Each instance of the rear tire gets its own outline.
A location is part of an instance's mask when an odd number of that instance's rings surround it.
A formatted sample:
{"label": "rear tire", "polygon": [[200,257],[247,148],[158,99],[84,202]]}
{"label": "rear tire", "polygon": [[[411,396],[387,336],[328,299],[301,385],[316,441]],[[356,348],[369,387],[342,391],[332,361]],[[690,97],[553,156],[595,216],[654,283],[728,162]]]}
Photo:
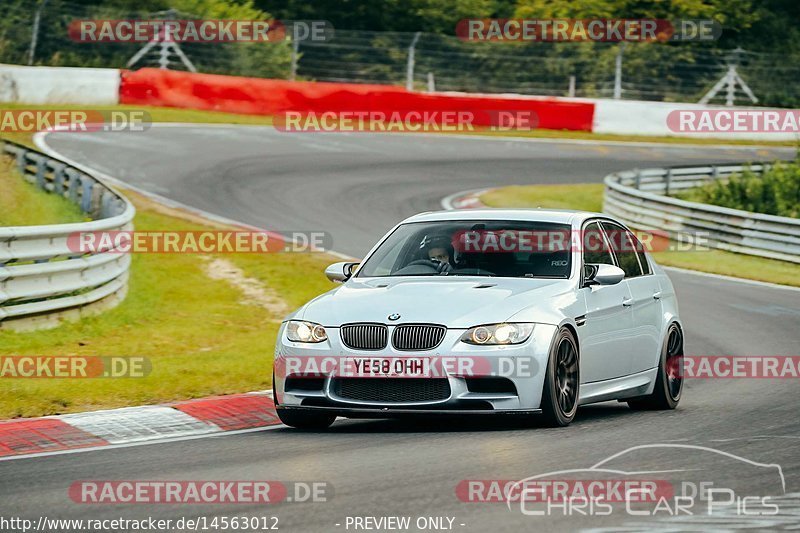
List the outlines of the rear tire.
{"label": "rear tire", "polygon": [[579,357],[577,343],[574,336],[568,328],[562,328],[556,336],[551,348],[543,390],[541,403],[544,424],[549,427],[564,427],[570,424],[574,418],[577,410],[578,402],[580,377],[579,366]]}
{"label": "rear tire", "polygon": [[284,424],[298,429],[315,430],[327,429],[334,421],[337,415],[323,413],[294,410],[290,410],[278,408],[276,410],[279,418]]}
{"label": "rear tire", "polygon": [[681,329],[675,322],[669,326],[662,352],[654,390],[650,395],[631,399],[627,401],[630,408],[636,410],[670,410],[676,408],[681,398],[683,381],[681,374],[682,370],[684,353],[683,348],[683,335]]}

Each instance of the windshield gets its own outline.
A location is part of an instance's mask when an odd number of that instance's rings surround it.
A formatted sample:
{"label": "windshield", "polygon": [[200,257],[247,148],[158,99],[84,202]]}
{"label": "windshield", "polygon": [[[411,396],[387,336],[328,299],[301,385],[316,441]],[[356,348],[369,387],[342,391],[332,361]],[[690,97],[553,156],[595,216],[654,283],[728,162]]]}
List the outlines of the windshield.
{"label": "windshield", "polygon": [[570,226],[562,224],[520,221],[439,221],[402,224],[375,251],[360,268],[357,277],[418,276],[458,275],[539,278],[569,278],[571,259],[569,242]]}

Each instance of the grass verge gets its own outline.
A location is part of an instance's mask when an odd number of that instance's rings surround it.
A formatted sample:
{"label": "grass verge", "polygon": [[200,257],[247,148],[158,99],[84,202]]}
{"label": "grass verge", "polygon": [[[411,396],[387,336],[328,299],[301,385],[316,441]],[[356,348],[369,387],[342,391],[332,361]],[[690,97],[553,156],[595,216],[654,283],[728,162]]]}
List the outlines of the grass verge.
{"label": "grass verge", "polygon": [[[24,333],[0,330],[0,356],[23,355],[145,356],[152,362],[152,372],[145,378],[23,379],[4,378],[0,393],[0,419],[37,416],[161,402],[268,388],[271,383],[271,365],[280,318],[267,306],[262,306],[248,300],[239,288],[225,280],[211,278],[205,270],[208,261],[201,261],[196,254],[136,254],[133,259],[128,296],[118,307],[78,322],[65,323],[55,329]],[[283,301],[290,310],[333,286],[323,275],[323,268],[335,259],[320,253],[228,254],[222,256]],[[136,230],[197,230],[226,227],[215,224],[204,224],[197,218],[163,206],[130,191],[123,191],[137,207]]]}
{"label": "grass verge", "polygon": [[[337,259],[321,253],[280,253],[272,254],[234,254],[201,256],[190,254],[142,254],[133,256],[128,296],[118,307],[78,322],[65,322],[55,329],[23,333],[0,329],[0,356],[26,355],[81,356],[140,356],[149,358],[152,372],[145,378],[41,379],[4,378],[0,393],[0,419],[38,416],[155,403],[268,388],[271,384],[271,369],[277,330],[284,310],[297,308],[308,300],[334,286],[324,277],[323,268]],[[18,176],[11,158],[0,158],[0,226],[77,222],[86,220],[79,209],[64,199],[42,191]],[[135,227],[141,231],[172,231],[214,229],[238,229],[214,223],[180,210],[170,208],[125,188],[121,189],[137,208]],[[147,108],[154,121],[241,124],[270,124],[272,118],[178,109]],[[207,269],[214,257],[229,261],[248,278],[248,283],[258,283],[269,295],[269,302],[255,302],[225,276],[211,276]],[[31,133],[6,134],[2,137],[33,147]],[[3,106],[31,109],[80,109],[76,106]],[[138,109],[130,106],[107,106],[99,109]]]}
{"label": "grass verge", "polygon": [[0,218],[0,226],[18,226],[81,222],[86,219],[78,207],[64,199],[43,191],[35,185],[24,180],[16,169],[13,159],[9,158],[0,158]]}
{"label": "grass verge", "polygon": [[[800,266],[791,263],[718,250],[695,250],[691,251],[666,251],[652,253],[653,257],[662,265],[696,270],[711,273],[794,286],[800,286]],[[482,202],[491,207],[534,207],[583,210],[601,213],[604,186],[600,184],[577,184],[575,185],[526,185],[503,187],[484,193],[481,197]]]}

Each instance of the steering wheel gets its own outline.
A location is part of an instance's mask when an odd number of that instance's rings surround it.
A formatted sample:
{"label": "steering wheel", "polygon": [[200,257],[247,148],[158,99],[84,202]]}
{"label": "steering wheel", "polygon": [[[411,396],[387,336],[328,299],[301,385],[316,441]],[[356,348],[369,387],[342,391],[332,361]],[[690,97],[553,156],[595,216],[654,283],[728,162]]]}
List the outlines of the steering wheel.
{"label": "steering wheel", "polygon": [[406,268],[410,266],[426,266],[431,268],[435,270],[439,270],[438,269],[439,262],[428,259],[420,259],[410,262],[402,268]]}
{"label": "steering wheel", "polygon": [[[424,273],[424,271],[419,273],[419,267],[424,267],[425,270],[430,270],[431,274],[437,273],[442,275],[446,275],[453,270],[452,266],[448,263],[445,263],[434,260],[424,259],[419,259],[411,262],[398,270],[395,274],[411,273],[418,274]],[[417,271],[415,272],[408,272],[409,268],[412,271]]]}

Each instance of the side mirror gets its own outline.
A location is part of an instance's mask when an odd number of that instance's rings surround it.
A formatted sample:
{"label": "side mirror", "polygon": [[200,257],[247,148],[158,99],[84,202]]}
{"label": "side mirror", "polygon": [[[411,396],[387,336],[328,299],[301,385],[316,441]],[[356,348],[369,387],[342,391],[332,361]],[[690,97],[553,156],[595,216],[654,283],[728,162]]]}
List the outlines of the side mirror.
{"label": "side mirror", "polygon": [[625,274],[623,270],[617,266],[605,264],[593,264],[591,265],[587,265],[587,270],[585,278],[587,285],[597,284],[600,285],[614,285],[624,280]]}
{"label": "side mirror", "polygon": [[328,279],[333,282],[337,282],[341,283],[349,279],[353,274],[359,265],[359,263],[351,262],[338,262],[328,266],[325,270],[325,274]]}

